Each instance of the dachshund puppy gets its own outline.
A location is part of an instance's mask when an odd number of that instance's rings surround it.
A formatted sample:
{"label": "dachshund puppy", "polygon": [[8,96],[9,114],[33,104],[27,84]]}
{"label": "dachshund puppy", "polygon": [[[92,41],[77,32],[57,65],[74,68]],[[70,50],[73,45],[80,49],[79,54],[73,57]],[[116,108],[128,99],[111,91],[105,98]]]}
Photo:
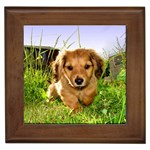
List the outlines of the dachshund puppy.
{"label": "dachshund puppy", "polygon": [[73,51],[64,51],[60,52],[56,59],[53,63],[52,65],[53,77],[53,81],[51,85],[49,86],[48,91],[48,97],[49,99],[58,97],[59,96],[65,105],[69,106],[72,110],[80,109],[81,107],[79,101],[80,100],[83,104],[87,106],[88,105],[92,102],[97,92],[97,79],[99,79],[103,72],[104,67],[104,63],[102,58],[93,50],[89,49],[77,49]]}

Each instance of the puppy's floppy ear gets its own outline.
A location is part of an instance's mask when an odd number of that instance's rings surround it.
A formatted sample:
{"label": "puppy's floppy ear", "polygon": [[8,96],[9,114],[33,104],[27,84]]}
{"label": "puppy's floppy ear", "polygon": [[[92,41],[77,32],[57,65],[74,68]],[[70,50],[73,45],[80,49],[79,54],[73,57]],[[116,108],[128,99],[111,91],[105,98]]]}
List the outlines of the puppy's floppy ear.
{"label": "puppy's floppy ear", "polygon": [[57,57],[55,61],[52,63],[52,67],[53,77],[54,82],[56,82],[60,80],[62,73],[66,58],[65,52],[66,53],[65,51],[61,52],[60,52]]}
{"label": "puppy's floppy ear", "polygon": [[94,72],[97,79],[99,79],[101,76],[104,70],[104,62],[102,58],[93,50],[89,50],[90,56],[90,58],[94,66]]}

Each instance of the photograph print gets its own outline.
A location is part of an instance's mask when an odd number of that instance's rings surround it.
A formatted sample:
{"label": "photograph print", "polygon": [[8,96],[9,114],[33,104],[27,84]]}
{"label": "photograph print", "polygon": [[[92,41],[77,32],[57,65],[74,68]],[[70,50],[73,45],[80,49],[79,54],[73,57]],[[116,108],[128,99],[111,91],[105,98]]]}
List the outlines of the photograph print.
{"label": "photograph print", "polygon": [[126,25],[24,25],[24,123],[27,124],[126,124],[126,48]]}

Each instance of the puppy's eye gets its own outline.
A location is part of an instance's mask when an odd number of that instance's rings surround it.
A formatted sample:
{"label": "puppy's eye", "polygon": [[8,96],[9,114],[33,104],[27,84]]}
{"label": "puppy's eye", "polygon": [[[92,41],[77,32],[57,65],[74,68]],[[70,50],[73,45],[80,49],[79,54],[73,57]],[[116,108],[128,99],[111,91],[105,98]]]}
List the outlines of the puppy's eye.
{"label": "puppy's eye", "polygon": [[86,69],[89,69],[90,67],[91,66],[87,64],[83,67]]}
{"label": "puppy's eye", "polygon": [[73,67],[71,66],[67,66],[67,69],[71,71],[72,69],[73,71]]}

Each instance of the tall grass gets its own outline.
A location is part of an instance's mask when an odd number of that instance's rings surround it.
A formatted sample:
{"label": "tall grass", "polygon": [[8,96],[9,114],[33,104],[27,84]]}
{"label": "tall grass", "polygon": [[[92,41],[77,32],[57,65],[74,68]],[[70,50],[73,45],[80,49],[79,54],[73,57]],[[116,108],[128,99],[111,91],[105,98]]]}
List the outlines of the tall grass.
{"label": "tall grass", "polygon": [[[120,73],[118,75],[116,80],[112,81],[107,81],[102,78],[98,81],[98,85],[97,90],[98,92],[92,104],[88,107],[82,106],[84,110],[74,113],[66,106],[62,102],[58,97],[55,101],[48,102],[46,101],[47,97],[46,93],[49,85],[50,84],[46,81],[51,79],[51,71],[48,65],[43,71],[42,66],[42,52],[38,53],[36,60],[33,55],[35,48],[32,44],[32,38],[33,30],[31,36],[31,46],[30,51],[24,50],[25,55],[24,62],[24,119],[24,123],[53,123],[58,124],[67,123],[72,123],[79,124],[77,123],[98,124],[119,124],[126,123],[126,80],[125,63],[126,59],[124,56],[123,62],[123,66]],[[78,35],[78,46],[81,47],[80,36],[81,38],[79,27],[77,27],[77,30],[72,33],[67,39],[63,41],[62,49],[71,47],[74,42],[71,43],[69,42],[72,36],[77,33]],[[54,49],[51,50],[53,54],[61,35],[55,40]],[[42,44],[42,32],[41,34],[40,43],[40,48]],[[106,63],[105,70],[107,69],[108,62],[106,59]]]}

